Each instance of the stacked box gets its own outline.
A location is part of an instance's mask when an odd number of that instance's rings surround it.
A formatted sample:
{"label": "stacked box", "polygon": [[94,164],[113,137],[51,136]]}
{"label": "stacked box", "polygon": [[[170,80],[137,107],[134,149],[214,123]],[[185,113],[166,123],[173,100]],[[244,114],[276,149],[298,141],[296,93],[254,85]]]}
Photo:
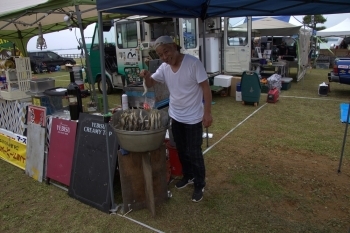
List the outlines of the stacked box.
{"label": "stacked box", "polygon": [[241,81],[241,77],[237,76],[233,76],[231,80],[231,85],[230,96],[232,97],[236,97],[236,91],[237,83],[240,83]]}

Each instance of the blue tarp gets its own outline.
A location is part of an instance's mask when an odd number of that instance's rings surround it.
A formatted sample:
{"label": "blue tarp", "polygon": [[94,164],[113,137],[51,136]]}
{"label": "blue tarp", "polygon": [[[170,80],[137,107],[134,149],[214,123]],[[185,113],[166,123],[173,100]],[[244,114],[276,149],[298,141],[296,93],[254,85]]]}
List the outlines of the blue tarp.
{"label": "blue tarp", "polygon": [[273,0],[267,0],[263,1],[259,0],[113,0],[96,0],[97,10],[106,12],[110,12],[134,15],[141,15],[166,17],[191,18],[199,18],[204,19],[210,17],[226,17],[255,16],[265,16],[298,15],[328,14],[345,13],[350,12],[350,0]]}
{"label": "blue tarp", "polygon": [[[341,103],[340,106],[340,121],[343,123],[347,122],[348,113],[349,107],[349,103]],[[348,123],[350,123],[349,121]],[[350,122],[350,119],[349,120]]]}

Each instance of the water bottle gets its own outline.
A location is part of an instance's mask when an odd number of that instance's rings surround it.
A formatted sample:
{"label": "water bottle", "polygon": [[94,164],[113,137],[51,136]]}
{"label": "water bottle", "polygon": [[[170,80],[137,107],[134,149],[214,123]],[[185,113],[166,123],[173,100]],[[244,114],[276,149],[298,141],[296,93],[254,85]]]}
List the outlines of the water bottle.
{"label": "water bottle", "polygon": [[129,109],[128,100],[128,96],[125,94],[123,94],[122,97],[122,109],[125,110]]}

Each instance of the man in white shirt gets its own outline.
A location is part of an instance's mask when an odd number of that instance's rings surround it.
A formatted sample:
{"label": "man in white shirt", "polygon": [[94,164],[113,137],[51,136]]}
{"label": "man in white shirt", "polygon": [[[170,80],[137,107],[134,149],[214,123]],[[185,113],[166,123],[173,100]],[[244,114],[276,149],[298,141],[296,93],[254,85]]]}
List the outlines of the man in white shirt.
{"label": "man in white shirt", "polygon": [[204,67],[200,60],[193,56],[180,53],[180,47],[168,36],[161,36],[155,41],[154,48],[163,63],[152,76],[148,70],[141,70],[140,76],[145,78],[146,86],[151,87],[157,82],[166,83],[170,93],[169,114],[172,119],[172,132],[182,167],[183,178],[174,185],[179,189],[183,188],[190,184],[194,184],[194,191],[192,197],[192,201],[197,202],[201,201],[203,197],[204,188],[206,184],[205,179],[205,167],[203,155],[201,147],[203,140],[203,127],[210,127],[212,123],[211,108],[212,97],[207,75]]}

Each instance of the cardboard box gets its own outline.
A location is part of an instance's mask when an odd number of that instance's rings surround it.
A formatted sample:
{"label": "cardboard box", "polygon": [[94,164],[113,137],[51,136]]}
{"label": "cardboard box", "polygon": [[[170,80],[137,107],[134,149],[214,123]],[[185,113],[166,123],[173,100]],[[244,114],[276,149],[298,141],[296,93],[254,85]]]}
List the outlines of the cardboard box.
{"label": "cardboard box", "polygon": [[233,76],[231,80],[231,86],[230,95],[231,97],[235,97],[236,95],[236,84],[239,82],[241,82],[241,77],[237,76]]}
{"label": "cardboard box", "polygon": [[219,86],[227,88],[231,86],[231,82],[232,76],[226,75],[218,75],[214,77],[214,86]]}

